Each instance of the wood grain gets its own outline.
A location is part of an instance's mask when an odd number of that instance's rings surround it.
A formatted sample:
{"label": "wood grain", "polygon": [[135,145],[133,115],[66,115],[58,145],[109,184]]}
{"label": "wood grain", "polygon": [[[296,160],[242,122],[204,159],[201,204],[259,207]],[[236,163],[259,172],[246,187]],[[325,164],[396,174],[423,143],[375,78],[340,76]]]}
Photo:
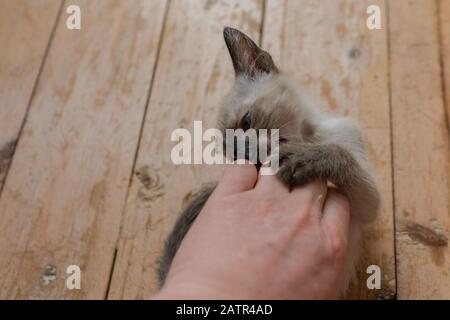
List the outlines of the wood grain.
{"label": "wood grain", "polygon": [[[80,6],[82,13],[82,30],[67,30],[64,18],[59,23],[28,117],[15,154],[0,202],[0,271],[0,298],[47,298],[105,298],[124,204],[154,65],[165,9],[165,1],[95,1],[81,0],[70,2]],[[66,269],[71,264],[79,265],[82,271],[81,290],[68,290],[65,285]],[[64,9],[62,17],[67,17]]]}
{"label": "wood grain", "polygon": [[[383,208],[376,222],[367,229],[364,234],[365,238],[363,258],[359,267],[358,282],[349,294],[349,298],[395,298],[395,261],[394,254],[391,149],[389,103],[387,38],[385,1],[330,1],[325,5],[320,1],[307,0],[301,1],[269,0],[267,4],[263,36],[263,46],[271,53],[281,69],[287,71],[303,91],[310,93],[311,101],[331,112],[343,115],[349,115],[358,119],[363,129],[370,158],[374,166],[384,199]],[[366,26],[366,8],[372,4],[379,5],[382,10],[382,29],[371,31]],[[368,266],[374,264],[380,266],[382,271],[382,290],[368,290],[366,284]]]}
{"label": "wood grain", "polygon": [[177,128],[186,128],[193,132],[193,120],[203,120],[203,128],[215,127],[215,119],[219,101],[232,84],[234,74],[222,34],[223,27],[228,25],[237,27],[257,39],[260,31],[262,12],[262,1],[188,1],[184,0],[171,2],[164,32],[161,50],[137,162],[135,175],[130,188],[111,286],[109,298],[116,299],[133,299],[148,298],[158,290],[156,274],[157,261],[161,253],[163,244],[177,217],[192,191],[199,187],[202,182],[215,180],[223,169],[217,166],[185,165],[175,166],[170,159],[171,148],[176,144],[170,141],[171,131]]}
{"label": "wood grain", "polygon": [[450,236],[449,195],[450,172],[449,168],[450,150],[448,130],[443,99],[441,72],[439,60],[439,40],[437,7],[435,1],[405,0],[388,1],[390,14],[391,60],[392,118],[394,124],[393,128],[396,231],[398,299],[450,299],[450,246],[442,242]]}
{"label": "wood grain", "polygon": [[19,0],[17,1],[0,1],[0,8],[0,126],[0,192],[13,155],[16,143],[32,94],[51,34],[52,29],[56,21],[61,1],[55,0],[34,1],[30,0]]}

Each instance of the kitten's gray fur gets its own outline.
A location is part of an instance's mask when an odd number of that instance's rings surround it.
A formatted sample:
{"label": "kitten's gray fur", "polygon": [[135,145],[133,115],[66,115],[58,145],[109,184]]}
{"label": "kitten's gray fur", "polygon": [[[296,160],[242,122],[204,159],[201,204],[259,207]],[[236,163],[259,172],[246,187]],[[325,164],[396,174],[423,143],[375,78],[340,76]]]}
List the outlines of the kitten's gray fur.
{"label": "kitten's gray fur", "polygon": [[[318,179],[327,179],[348,196],[350,202],[351,216],[349,235],[349,253],[343,289],[345,291],[350,281],[354,277],[355,265],[358,259],[360,246],[362,225],[373,220],[376,216],[380,202],[380,196],[365,149],[360,128],[352,119],[327,115],[313,105],[294,87],[292,82],[276,68],[270,55],[261,49],[248,37],[239,31],[231,28],[225,28],[224,37],[231,56],[236,76],[235,84],[224,100],[218,116],[218,125],[221,130],[240,128],[241,119],[249,110],[251,114],[251,127],[255,129],[279,129],[280,143],[280,167],[277,176],[290,186],[299,185]],[[207,187],[201,191],[182,213],[166,243],[164,252],[160,261],[159,275],[162,286],[179,245],[215,187]]]}

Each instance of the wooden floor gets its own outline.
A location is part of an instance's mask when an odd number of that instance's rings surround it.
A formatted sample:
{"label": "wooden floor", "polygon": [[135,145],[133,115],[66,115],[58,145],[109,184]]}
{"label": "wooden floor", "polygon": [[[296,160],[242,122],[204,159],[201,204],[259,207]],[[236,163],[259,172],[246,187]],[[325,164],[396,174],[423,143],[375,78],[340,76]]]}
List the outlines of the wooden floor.
{"label": "wooden floor", "polygon": [[[172,129],[183,127],[192,129],[192,120],[203,120],[207,126],[213,126],[218,103],[233,81],[232,67],[221,34],[224,25],[234,26],[249,34],[271,53],[278,65],[334,112],[357,117],[364,129],[368,149],[384,194],[384,205],[379,219],[365,233],[365,250],[360,272],[360,284],[352,288],[351,298],[450,299],[450,204],[450,161],[449,130],[450,98],[450,0],[253,0],[249,1],[229,0],[151,0],[118,1],[108,0],[0,0],[0,298],[139,299],[151,297],[158,289],[154,269],[164,240],[192,189],[219,176],[219,169],[205,166],[174,166],[170,159]],[[66,285],[66,268],[74,263],[82,269],[81,290],[67,290]],[[372,3],[382,8],[382,30],[368,30],[366,9]],[[367,265],[380,265],[382,274],[382,290],[367,290]],[[79,4],[82,14],[82,30],[67,30],[68,4]]]}

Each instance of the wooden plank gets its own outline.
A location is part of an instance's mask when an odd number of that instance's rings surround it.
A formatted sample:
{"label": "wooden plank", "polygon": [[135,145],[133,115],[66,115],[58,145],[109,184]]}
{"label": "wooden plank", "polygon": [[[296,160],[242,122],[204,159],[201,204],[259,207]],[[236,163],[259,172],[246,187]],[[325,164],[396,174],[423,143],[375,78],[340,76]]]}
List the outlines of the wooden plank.
{"label": "wooden plank", "polygon": [[118,299],[148,298],[158,290],[156,271],[156,262],[160,255],[164,240],[172,228],[177,216],[181,211],[182,203],[189,197],[189,193],[203,182],[213,180],[218,177],[222,168],[216,166],[186,165],[176,166],[171,162],[170,155],[174,143],[169,140],[172,130],[183,127],[193,131],[193,120],[203,120],[203,128],[215,127],[214,120],[220,99],[230,87],[234,76],[230,59],[222,35],[222,28],[227,25],[238,27],[258,39],[261,23],[263,1],[192,1],[171,1],[153,88],[142,140],[137,161],[136,172],[130,188],[111,286],[109,298]]}
{"label": "wooden plank", "polygon": [[449,194],[450,173],[449,169],[450,149],[441,82],[439,55],[438,13],[435,1],[408,0],[388,1],[390,11],[392,114],[393,125],[395,199],[398,295],[399,299],[450,299],[450,279],[449,274],[450,248],[445,239],[450,237]]}
{"label": "wooden plank", "polygon": [[450,0],[440,0],[438,6],[440,17],[440,31],[441,51],[441,55],[443,71],[444,80],[443,81],[445,93],[445,98],[448,122],[450,127]]}
{"label": "wooden plank", "polygon": [[[104,298],[107,290],[120,223],[152,75],[166,5],[165,1],[101,1],[75,0],[70,3],[79,5],[82,11],[82,30],[67,30],[64,18],[58,24],[54,40],[33,101],[25,128],[20,139],[0,203],[0,271],[0,298]],[[66,285],[66,268],[73,263],[81,268],[81,290],[67,290]]]}
{"label": "wooden plank", "polygon": [[[377,221],[369,227],[365,233],[364,255],[359,268],[359,283],[351,289],[350,298],[395,298],[395,260],[394,255],[391,151],[389,103],[387,37],[385,7],[384,1],[364,1],[356,0],[320,2],[311,0],[297,1],[269,0],[267,4],[263,36],[263,46],[270,52],[282,70],[286,70],[305,92],[310,92],[312,100],[333,112],[358,118],[364,132],[370,157],[374,166],[384,199],[383,208]],[[380,5],[382,13],[382,29],[371,31],[366,26],[366,8],[372,4]],[[367,290],[366,281],[367,277],[366,268],[372,264],[380,266],[382,273],[382,290]]]}
{"label": "wooden plank", "polygon": [[61,4],[60,0],[46,0],[42,1],[24,0],[16,1],[0,1],[0,54],[0,126],[1,130],[0,139],[0,192],[2,188],[3,182],[10,164],[18,137],[38,75],[53,28],[57,18],[58,10]]}

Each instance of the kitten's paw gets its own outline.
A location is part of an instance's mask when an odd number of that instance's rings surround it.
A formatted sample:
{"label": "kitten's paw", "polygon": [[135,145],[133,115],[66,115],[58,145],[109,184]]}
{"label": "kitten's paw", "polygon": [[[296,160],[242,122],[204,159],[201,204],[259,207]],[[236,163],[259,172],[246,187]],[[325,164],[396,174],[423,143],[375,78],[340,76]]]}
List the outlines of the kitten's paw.
{"label": "kitten's paw", "polygon": [[320,173],[316,168],[317,166],[314,159],[309,152],[299,152],[299,150],[290,150],[290,148],[286,148],[280,151],[280,167],[277,176],[283,181],[291,187],[294,186],[303,185],[322,177]]}

